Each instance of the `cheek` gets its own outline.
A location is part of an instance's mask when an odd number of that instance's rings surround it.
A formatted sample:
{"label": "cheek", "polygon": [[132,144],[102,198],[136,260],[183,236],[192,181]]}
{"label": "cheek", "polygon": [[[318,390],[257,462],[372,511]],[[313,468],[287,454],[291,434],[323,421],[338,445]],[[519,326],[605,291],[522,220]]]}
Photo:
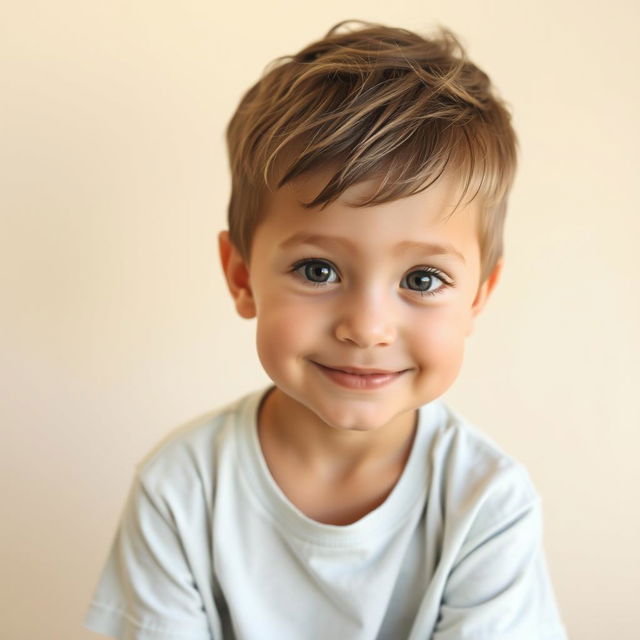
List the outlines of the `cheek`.
{"label": "cheek", "polygon": [[464,352],[466,329],[467,325],[465,319],[458,315],[449,313],[438,313],[424,319],[419,325],[421,329],[413,336],[413,342],[417,356],[421,361],[422,367],[435,373],[439,370],[446,377],[455,376],[461,365]]}
{"label": "cheek", "polygon": [[259,305],[257,317],[256,344],[259,357],[267,373],[275,372],[285,366],[295,358],[309,356],[319,343],[319,338],[324,330],[323,323],[323,315],[311,305],[279,298],[274,298],[267,304]]}

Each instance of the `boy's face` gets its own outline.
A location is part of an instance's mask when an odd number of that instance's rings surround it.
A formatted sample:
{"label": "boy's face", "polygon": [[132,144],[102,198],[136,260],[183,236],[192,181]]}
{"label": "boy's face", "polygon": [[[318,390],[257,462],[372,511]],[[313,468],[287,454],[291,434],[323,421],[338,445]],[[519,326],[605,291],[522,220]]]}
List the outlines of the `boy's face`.
{"label": "boy's face", "polygon": [[[246,266],[224,232],[220,233],[220,248],[226,277],[240,316],[257,318],[257,349],[262,365],[279,390],[281,407],[287,405],[292,415],[305,416],[340,430],[373,430],[412,419],[416,408],[442,395],[454,381],[462,363],[465,340],[499,275],[500,264],[484,283],[480,283],[480,252],[477,236],[478,204],[462,206],[449,218],[458,195],[455,182],[447,178],[416,195],[380,205],[358,208],[348,206],[376,186],[373,182],[356,185],[323,210],[307,210],[300,204],[315,197],[327,177],[316,173],[312,178],[301,178],[268,195],[265,214],[254,235],[250,264]],[[347,369],[375,369],[389,374],[339,373]]]}

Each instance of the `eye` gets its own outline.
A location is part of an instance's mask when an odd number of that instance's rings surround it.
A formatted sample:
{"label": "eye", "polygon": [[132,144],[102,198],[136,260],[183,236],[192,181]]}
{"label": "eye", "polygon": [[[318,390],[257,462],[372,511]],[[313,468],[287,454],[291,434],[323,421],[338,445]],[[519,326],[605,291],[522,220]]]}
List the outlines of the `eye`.
{"label": "eye", "polygon": [[298,262],[293,266],[292,271],[296,273],[310,284],[317,286],[321,286],[338,281],[337,273],[332,265],[324,260],[313,259],[309,259]]}
{"label": "eye", "polygon": [[434,295],[442,292],[448,287],[452,285],[440,271],[431,267],[417,269],[412,271],[403,278],[401,285],[406,282],[409,289],[423,295]]}

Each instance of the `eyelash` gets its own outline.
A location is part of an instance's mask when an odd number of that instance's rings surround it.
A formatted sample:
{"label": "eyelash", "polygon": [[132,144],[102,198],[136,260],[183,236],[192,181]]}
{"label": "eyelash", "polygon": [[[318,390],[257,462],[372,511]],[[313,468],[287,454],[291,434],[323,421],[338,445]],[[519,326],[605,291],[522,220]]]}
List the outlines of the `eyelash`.
{"label": "eyelash", "polygon": [[[454,286],[454,282],[450,279],[441,271],[433,267],[422,266],[409,272],[409,274],[420,271],[436,277],[442,282],[443,285],[432,291],[423,291],[412,289],[407,290],[418,293],[422,296],[433,296],[443,292],[448,288]],[[307,279],[302,275],[297,273],[301,268],[311,264],[320,264],[328,266],[337,276],[337,270],[328,260],[311,258],[298,261],[292,266],[291,271],[303,279],[306,284],[316,287],[322,287],[333,283],[329,282],[318,282]]]}

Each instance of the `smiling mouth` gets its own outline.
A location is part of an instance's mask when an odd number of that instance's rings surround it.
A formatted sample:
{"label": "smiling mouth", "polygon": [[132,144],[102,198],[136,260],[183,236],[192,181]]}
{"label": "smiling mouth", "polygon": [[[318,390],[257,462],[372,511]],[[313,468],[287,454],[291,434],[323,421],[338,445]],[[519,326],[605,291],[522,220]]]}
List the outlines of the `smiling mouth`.
{"label": "smiling mouth", "polygon": [[371,375],[391,375],[403,372],[402,371],[392,370],[387,370],[368,368],[358,368],[342,366],[336,367],[330,367],[319,363],[315,363],[324,368],[349,374],[362,376]]}
{"label": "smiling mouth", "polygon": [[408,370],[396,371],[392,371],[377,369],[360,369],[348,367],[340,368],[332,368],[312,361],[324,375],[335,383],[343,387],[355,390],[374,390],[382,387],[392,382],[400,377],[400,376]]}

